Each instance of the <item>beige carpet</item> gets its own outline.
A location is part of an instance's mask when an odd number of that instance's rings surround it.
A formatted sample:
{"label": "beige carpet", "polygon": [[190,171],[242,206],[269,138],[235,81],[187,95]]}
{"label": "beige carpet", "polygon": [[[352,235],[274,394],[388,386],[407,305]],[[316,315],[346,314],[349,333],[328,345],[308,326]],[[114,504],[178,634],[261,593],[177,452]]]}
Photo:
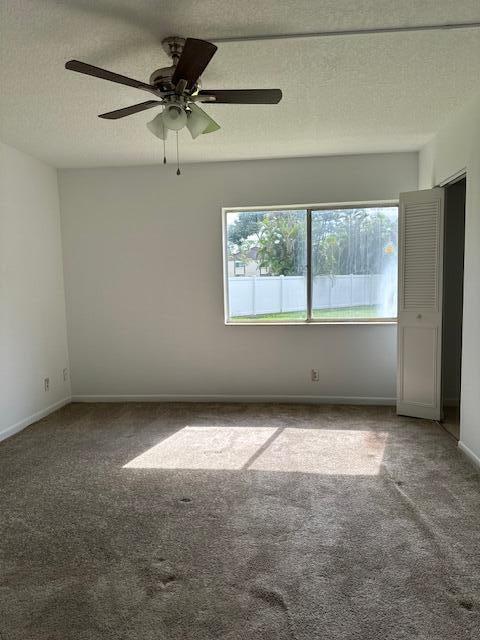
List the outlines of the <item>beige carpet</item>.
{"label": "beige carpet", "polygon": [[435,423],[397,417],[387,408],[268,405],[155,404],[73,405],[65,408],[0,445],[0,640],[247,640],[474,640],[480,638],[480,477],[458,451],[454,439]]}

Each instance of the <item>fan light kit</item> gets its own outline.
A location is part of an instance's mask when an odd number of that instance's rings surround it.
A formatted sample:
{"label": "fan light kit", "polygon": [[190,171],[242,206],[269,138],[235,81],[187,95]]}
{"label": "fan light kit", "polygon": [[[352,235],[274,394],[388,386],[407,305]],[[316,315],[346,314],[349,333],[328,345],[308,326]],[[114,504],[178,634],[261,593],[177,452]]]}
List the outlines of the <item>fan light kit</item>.
{"label": "fan light kit", "polygon": [[217,50],[216,46],[209,42],[192,38],[169,37],[163,40],[162,45],[164,49],[172,59],[172,65],[152,72],[148,84],[73,59],[65,64],[66,69],[118,83],[149,92],[158,98],[99,115],[102,119],[115,120],[152,108],[160,106],[164,109],[147,124],[148,129],[158,138],[162,140],[164,145],[164,163],[166,163],[165,144],[169,131],[175,132],[177,147],[177,175],[181,175],[178,163],[178,131],[186,127],[194,140],[201,135],[217,131],[221,127],[196,103],[249,104],[277,104],[283,96],[280,89],[200,90],[200,77]]}

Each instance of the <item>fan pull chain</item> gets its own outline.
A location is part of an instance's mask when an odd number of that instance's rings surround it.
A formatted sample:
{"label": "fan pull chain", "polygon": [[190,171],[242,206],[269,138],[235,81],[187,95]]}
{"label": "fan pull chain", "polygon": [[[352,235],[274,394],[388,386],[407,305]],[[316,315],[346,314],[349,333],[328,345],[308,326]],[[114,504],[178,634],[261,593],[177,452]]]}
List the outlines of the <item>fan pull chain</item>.
{"label": "fan pull chain", "polygon": [[165,126],[162,120],[163,139],[163,163],[164,165],[167,163],[166,156],[166,143]]}
{"label": "fan pull chain", "polygon": [[179,162],[179,152],[178,135],[178,131],[176,131],[176,141],[177,159],[177,170],[176,174],[179,175],[181,175],[180,167]]}

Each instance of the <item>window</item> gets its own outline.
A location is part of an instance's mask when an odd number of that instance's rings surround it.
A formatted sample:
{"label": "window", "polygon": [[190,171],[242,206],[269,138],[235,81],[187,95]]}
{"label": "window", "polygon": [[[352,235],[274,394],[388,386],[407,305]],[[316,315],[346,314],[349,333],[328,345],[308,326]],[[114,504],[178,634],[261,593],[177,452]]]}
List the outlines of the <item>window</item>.
{"label": "window", "polygon": [[234,264],[234,275],[237,276],[244,276],[245,274],[245,263],[241,261],[235,259]]}
{"label": "window", "polygon": [[397,313],[397,241],[398,207],[394,205],[369,205],[322,206],[299,209],[249,210],[225,210],[225,253],[227,264],[235,263],[234,275],[238,275],[236,263],[243,264],[243,278],[236,280],[226,267],[226,320],[233,323],[306,322],[357,322],[395,320]]}

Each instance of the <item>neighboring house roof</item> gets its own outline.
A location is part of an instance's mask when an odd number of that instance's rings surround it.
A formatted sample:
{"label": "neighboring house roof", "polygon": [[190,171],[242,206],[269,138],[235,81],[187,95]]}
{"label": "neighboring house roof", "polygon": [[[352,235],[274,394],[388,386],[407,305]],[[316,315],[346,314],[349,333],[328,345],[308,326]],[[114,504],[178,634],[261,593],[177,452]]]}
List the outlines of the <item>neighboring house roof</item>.
{"label": "neighboring house roof", "polygon": [[[256,260],[258,255],[259,249],[259,247],[255,246],[251,247],[247,253],[247,257],[253,260]],[[244,253],[236,252],[238,253],[233,253],[231,254],[231,258],[236,260],[239,259],[244,259],[245,254]]]}

